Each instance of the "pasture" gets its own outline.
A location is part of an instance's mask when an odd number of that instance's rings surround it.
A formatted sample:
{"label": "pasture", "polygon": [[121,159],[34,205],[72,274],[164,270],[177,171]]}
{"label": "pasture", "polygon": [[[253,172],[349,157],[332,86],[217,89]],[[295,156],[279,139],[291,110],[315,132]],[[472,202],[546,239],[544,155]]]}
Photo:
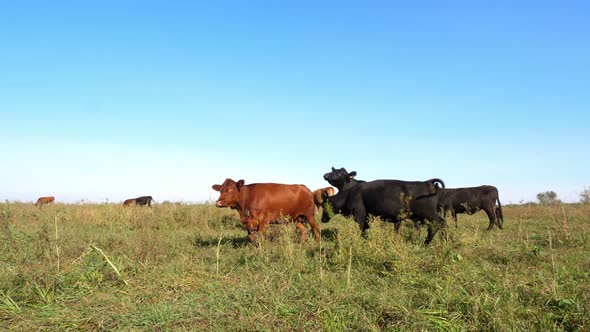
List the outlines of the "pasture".
{"label": "pasture", "polygon": [[32,206],[34,204],[2,203],[0,209],[0,330],[29,331],[82,330],[86,331],[137,330],[160,331],[283,331],[480,330],[590,330],[590,205],[504,206],[504,230],[485,231],[488,221],[483,211],[473,216],[459,215],[459,229],[450,221],[445,232],[439,232],[429,248],[423,245],[426,230],[417,233],[411,222],[405,222],[399,234],[395,234],[393,224],[372,220],[367,238],[363,238],[354,222],[339,216],[320,226],[322,238],[320,244],[311,237],[301,245],[295,225],[272,225],[267,238],[257,248],[247,242],[247,234],[234,211],[207,205],[158,204],[151,207],[125,207],[113,204]]}

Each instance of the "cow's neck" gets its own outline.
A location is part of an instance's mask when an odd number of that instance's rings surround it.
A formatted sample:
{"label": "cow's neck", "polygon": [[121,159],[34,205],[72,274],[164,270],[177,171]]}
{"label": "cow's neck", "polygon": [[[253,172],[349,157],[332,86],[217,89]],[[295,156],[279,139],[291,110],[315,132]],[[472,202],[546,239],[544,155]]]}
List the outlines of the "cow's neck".
{"label": "cow's neck", "polygon": [[348,193],[346,190],[341,190],[335,195],[331,196],[327,198],[327,202],[330,204],[332,209],[333,209],[334,213],[340,213],[341,210],[347,201]]}
{"label": "cow's neck", "polygon": [[246,217],[250,217],[250,211],[247,210],[248,206],[247,201],[249,194],[249,188],[246,184],[246,186],[242,186],[240,189],[240,196],[238,204],[236,204],[233,208],[239,212],[241,216]]}
{"label": "cow's neck", "polygon": [[351,178],[350,180],[344,183],[341,187],[342,188],[338,188],[340,191],[349,189],[354,186],[358,183],[354,178]]}

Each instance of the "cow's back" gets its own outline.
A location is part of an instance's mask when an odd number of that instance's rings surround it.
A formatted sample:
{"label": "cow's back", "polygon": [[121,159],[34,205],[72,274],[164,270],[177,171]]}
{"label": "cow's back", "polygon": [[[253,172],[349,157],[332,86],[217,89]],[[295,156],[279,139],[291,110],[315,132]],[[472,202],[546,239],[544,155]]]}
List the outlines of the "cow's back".
{"label": "cow's back", "polygon": [[433,184],[429,182],[415,181],[387,180],[374,180],[376,181],[358,183],[358,185],[354,188],[357,192],[352,195],[352,204],[360,198],[367,212],[371,214],[383,216],[389,218],[397,218],[401,210],[409,206],[409,201],[421,196],[422,202],[433,200],[437,200],[436,195],[433,195],[437,190]]}
{"label": "cow's back", "polygon": [[294,217],[300,214],[308,213],[309,209],[314,209],[313,194],[305,185],[296,185],[269,183],[255,183],[243,187],[243,201],[241,204],[244,209],[254,211],[265,211],[284,214]]}
{"label": "cow's back", "polygon": [[55,199],[55,197],[53,196],[46,196],[44,197],[40,197],[35,204],[35,205],[48,204],[53,203]]}
{"label": "cow's back", "polygon": [[477,186],[479,187],[456,188],[445,190],[445,196],[449,198],[446,199],[456,205],[458,204],[479,205],[487,201],[495,201],[498,197],[498,192],[496,187],[488,185]]}

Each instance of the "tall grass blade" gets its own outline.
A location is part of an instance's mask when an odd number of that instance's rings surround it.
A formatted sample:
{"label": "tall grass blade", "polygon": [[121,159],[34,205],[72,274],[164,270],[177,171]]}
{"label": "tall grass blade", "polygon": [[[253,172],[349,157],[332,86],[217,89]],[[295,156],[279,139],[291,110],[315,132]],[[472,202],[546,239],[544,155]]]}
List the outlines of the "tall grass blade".
{"label": "tall grass blade", "polygon": [[90,247],[99,253],[104,257],[107,262],[112,268],[117,275],[125,284],[126,285],[128,285],[128,283],[123,277],[117,268],[111,261],[108,257],[103,251],[103,250],[99,248],[94,245],[90,245]]}

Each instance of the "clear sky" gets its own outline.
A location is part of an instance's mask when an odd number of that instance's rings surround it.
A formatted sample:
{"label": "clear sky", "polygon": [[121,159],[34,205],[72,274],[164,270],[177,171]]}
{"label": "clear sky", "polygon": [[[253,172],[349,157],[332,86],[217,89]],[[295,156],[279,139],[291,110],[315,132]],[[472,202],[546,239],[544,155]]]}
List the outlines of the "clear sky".
{"label": "clear sky", "polygon": [[197,202],[218,197],[210,186],[228,177],[253,182],[302,183],[313,189],[328,185],[321,176],[335,166],[357,171],[359,180],[386,178],[408,180],[444,179],[448,187],[497,185],[503,203],[534,200],[537,193],[553,189],[563,201],[578,201],[577,193],[590,183],[590,1],[301,1],[0,1],[0,199],[31,201],[42,195],[53,195],[61,202],[120,200],[140,195],[151,195],[157,200]]}

